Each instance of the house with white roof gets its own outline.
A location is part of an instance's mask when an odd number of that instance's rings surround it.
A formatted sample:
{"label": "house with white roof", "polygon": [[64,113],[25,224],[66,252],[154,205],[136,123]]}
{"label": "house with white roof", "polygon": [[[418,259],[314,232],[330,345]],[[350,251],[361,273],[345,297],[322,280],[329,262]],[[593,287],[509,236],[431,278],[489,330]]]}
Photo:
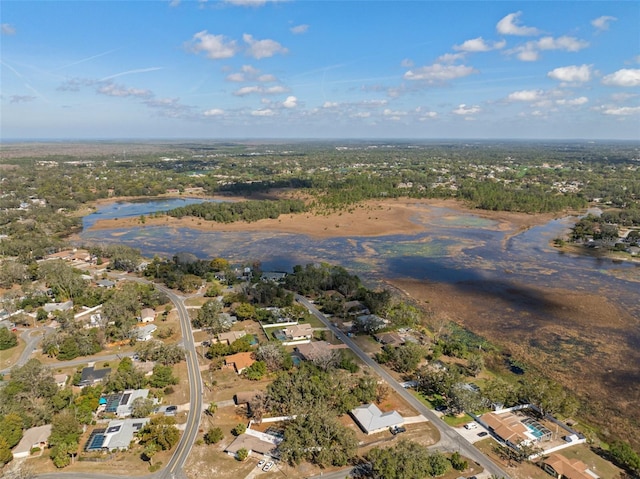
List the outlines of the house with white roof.
{"label": "house with white roof", "polygon": [[351,415],[360,428],[368,435],[384,431],[390,428],[400,426],[404,423],[404,419],[396,410],[383,413],[374,403],[360,406],[350,411]]}

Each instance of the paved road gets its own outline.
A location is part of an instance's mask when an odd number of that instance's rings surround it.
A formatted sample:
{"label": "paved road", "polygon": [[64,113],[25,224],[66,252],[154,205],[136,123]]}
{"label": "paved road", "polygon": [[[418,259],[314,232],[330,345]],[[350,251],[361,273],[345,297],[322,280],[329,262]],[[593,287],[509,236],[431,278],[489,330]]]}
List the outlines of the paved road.
{"label": "paved road", "polygon": [[44,335],[49,331],[53,331],[55,329],[47,326],[34,329],[27,329],[20,334],[20,337],[26,344],[25,348],[18,359],[16,363],[4,369],[0,370],[0,374],[5,374],[10,372],[11,368],[18,366],[23,366],[29,359],[31,355],[37,348]]}
{"label": "paved road", "polygon": [[510,478],[505,472],[470,443],[444,422],[431,410],[398,383],[392,376],[370,357],[365,353],[346,335],[332,324],[312,303],[302,296],[296,294],[296,300],[303,305],[317,318],[321,321],[368,366],[387,382],[392,388],[416,410],[430,420],[440,433],[441,439],[433,448],[445,451],[457,451],[481,465],[486,471],[499,477]]}
{"label": "paved road", "polygon": [[184,304],[184,298],[164,287],[156,284],[156,288],[166,294],[176,307],[180,320],[188,370],[190,393],[190,408],[185,429],[180,441],[177,446],[172,457],[165,468],[161,471],[158,477],[162,479],[173,479],[186,478],[182,469],[190,453],[197,436],[203,408],[203,384],[200,375],[195,343],[194,343],[190,320],[187,310]]}
{"label": "paved road", "polygon": [[[190,390],[190,407],[184,432],[171,458],[165,468],[153,474],[142,476],[135,476],[141,479],[187,479],[183,469],[194,443],[197,435],[203,407],[203,388],[189,316],[184,303],[184,298],[163,286],[155,284],[156,288],[165,293],[177,308],[183,337],[182,341],[185,348]],[[61,472],[57,473],[36,475],[40,479],[59,479],[63,478],[76,479],[122,479],[123,476],[106,474],[74,473]],[[91,360],[104,360],[112,356],[92,357]],[[139,282],[147,282],[146,280],[135,278],[129,278]],[[88,362],[85,358],[80,364]],[[56,363],[56,367],[65,363]]]}

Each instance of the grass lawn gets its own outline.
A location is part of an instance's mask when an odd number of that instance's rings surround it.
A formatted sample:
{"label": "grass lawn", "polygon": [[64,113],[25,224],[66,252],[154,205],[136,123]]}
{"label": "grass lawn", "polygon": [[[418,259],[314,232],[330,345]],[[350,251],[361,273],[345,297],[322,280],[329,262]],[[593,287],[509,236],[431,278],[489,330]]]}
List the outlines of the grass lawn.
{"label": "grass lawn", "polygon": [[16,363],[25,348],[25,343],[22,339],[18,338],[18,344],[11,348],[4,350],[0,351],[0,368],[3,369],[11,367]]}
{"label": "grass lawn", "polygon": [[184,301],[186,307],[187,306],[201,306],[209,300],[216,299],[214,298],[196,297],[193,297],[189,298]]}
{"label": "grass lawn", "polygon": [[460,426],[469,422],[473,421],[473,418],[467,414],[460,416],[453,416],[447,415],[442,417],[443,421],[450,426],[455,427]]}
{"label": "grass lawn", "polygon": [[602,478],[609,478],[622,477],[622,470],[592,451],[586,444],[582,444],[565,449],[558,453],[569,459],[578,459],[587,465],[592,471],[596,473]]}

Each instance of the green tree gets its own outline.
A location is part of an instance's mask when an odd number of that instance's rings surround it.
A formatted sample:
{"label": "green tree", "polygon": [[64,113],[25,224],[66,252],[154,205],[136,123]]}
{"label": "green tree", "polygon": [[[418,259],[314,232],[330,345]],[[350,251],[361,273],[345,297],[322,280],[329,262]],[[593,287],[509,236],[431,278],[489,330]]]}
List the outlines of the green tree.
{"label": "green tree", "polygon": [[242,448],[237,451],[236,456],[239,461],[244,461],[248,458],[249,452],[246,448]]}
{"label": "green tree", "polygon": [[245,433],[246,429],[246,425],[243,423],[239,423],[231,431],[234,436],[238,436]]}
{"label": "green tree", "polygon": [[223,430],[219,427],[214,427],[216,428],[211,428],[205,433],[204,438],[205,443],[209,445],[211,444],[215,444],[221,441],[224,437]]}
{"label": "green tree", "polygon": [[231,325],[224,321],[220,313],[222,312],[222,304],[216,300],[209,300],[203,304],[203,305],[198,312],[197,316],[192,321],[193,326],[196,328],[201,328],[206,330],[213,334],[217,334],[229,330]]}
{"label": "green tree", "polygon": [[141,457],[143,460],[148,461],[150,466],[152,466],[152,459],[158,451],[158,446],[154,443],[150,443],[146,444],[142,452]]}
{"label": "green tree", "polygon": [[132,403],[131,408],[132,406],[131,416],[134,418],[143,418],[149,416],[153,411],[155,406],[153,400],[148,398],[138,397]]}
{"label": "green tree", "polygon": [[13,455],[9,446],[6,440],[3,436],[0,436],[0,468],[1,468],[8,463],[13,459]]}
{"label": "green tree", "polygon": [[631,446],[626,442],[620,441],[616,441],[611,444],[609,452],[615,462],[631,472],[640,472],[640,455],[633,450]]}
{"label": "green tree", "polygon": [[0,421],[0,437],[3,437],[6,441],[9,448],[10,449],[17,445],[23,437],[23,419],[19,414],[11,413],[3,417]]}
{"label": "green tree", "polygon": [[18,343],[17,337],[15,333],[11,332],[8,328],[4,327],[0,327],[0,350],[5,350],[16,346]]}
{"label": "green tree", "polygon": [[173,369],[169,366],[165,366],[161,364],[156,364],[153,369],[153,373],[149,380],[149,386],[156,388],[163,388],[169,385],[173,385],[178,384],[179,380],[173,374]]}
{"label": "green tree", "polygon": [[263,378],[267,371],[266,364],[262,361],[256,361],[250,366],[245,369],[244,374],[248,379],[256,381]]}
{"label": "green tree", "polygon": [[179,441],[180,433],[175,424],[175,418],[168,416],[159,416],[151,419],[138,433],[141,445],[154,444],[161,450],[169,450]]}

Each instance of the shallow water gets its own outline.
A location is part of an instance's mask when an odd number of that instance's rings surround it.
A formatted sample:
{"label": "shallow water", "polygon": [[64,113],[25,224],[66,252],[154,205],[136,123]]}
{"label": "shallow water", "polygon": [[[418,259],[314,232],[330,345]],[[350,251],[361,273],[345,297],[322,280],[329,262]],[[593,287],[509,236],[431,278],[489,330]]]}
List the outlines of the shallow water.
{"label": "shallow water", "polygon": [[233,262],[261,261],[264,270],[290,271],[294,265],[315,262],[327,262],[341,265],[367,279],[394,278],[409,278],[446,283],[509,282],[600,293],[613,300],[640,319],[640,265],[629,263],[615,263],[608,259],[562,254],[548,244],[572,225],[574,218],[562,218],[521,232],[501,231],[497,222],[447,208],[422,205],[412,221],[427,226],[427,231],[419,234],[372,237],[353,236],[323,239],[316,239],[303,235],[269,232],[207,232],[186,228],[142,225],[133,229],[87,230],[99,219],[134,217],[203,201],[196,199],[163,199],[137,202],[120,202],[104,206],[83,219],[83,231],[80,236],[83,242],[100,244],[119,243],[138,248],[144,256],[170,257],[181,251],[192,253],[201,258],[224,257]]}

